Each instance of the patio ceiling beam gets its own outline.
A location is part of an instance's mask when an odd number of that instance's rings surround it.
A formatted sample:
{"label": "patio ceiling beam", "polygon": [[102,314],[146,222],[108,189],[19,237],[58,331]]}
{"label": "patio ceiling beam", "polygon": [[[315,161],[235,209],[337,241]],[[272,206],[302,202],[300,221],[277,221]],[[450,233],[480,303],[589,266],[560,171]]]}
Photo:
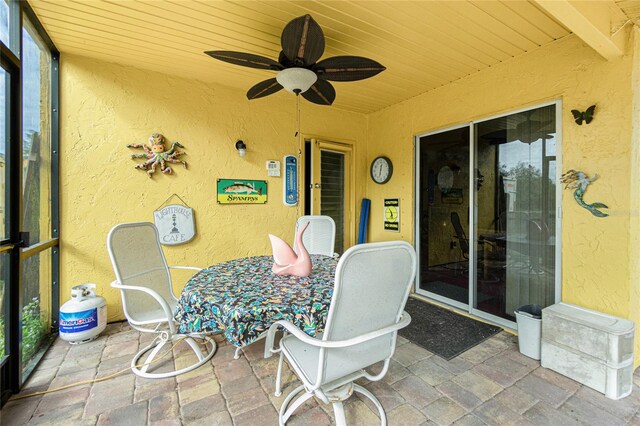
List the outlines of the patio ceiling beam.
{"label": "patio ceiling beam", "polygon": [[626,38],[619,24],[627,19],[625,14],[613,1],[597,2],[562,0],[534,0],[537,4],[559,22],[566,27],[607,60],[614,60],[621,57],[625,51]]}

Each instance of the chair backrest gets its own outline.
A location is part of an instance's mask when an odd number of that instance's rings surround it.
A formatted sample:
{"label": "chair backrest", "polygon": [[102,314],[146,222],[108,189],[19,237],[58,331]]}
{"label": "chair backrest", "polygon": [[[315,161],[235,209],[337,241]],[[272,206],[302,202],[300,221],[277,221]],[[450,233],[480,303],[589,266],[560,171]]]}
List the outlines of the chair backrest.
{"label": "chair backrest", "polygon": [[[171,287],[171,278],[164,255],[162,251],[156,227],[151,222],[119,224],[112,229],[107,238],[107,246],[116,278],[121,285],[127,285],[145,287],[156,292],[168,303],[174,298]],[[122,290],[124,314],[128,319],[136,321],[144,320],[146,312],[158,309],[158,303],[150,296],[138,291],[130,291]]]}
{"label": "chair backrest", "polygon": [[[324,215],[308,215],[299,217],[296,223],[296,235],[299,228],[309,222],[309,226],[304,233],[302,241],[309,254],[318,254],[330,256],[334,254],[336,228],[334,220],[331,217]],[[297,254],[297,248],[294,241],[293,249]]]}
{"label": "chair backrest", "polygon": [[453,227],[457,237],[459,241],[460,248],[464,256],[468,258],[469,249],[469,245],[468,240],[465,233],[460,221],[460,218],[457,212],[453,211],[450,216]]}
{"label": "chair backrest", "polygon": [[[362,244],[352,247],[343,254],[337,266],[334,290],[322,340],[345,340],[372,332],[399,322],[416,275],[416,254],[414,248],[406,242],[400,241]],[[325,360],[320,360],[325,366],[322,379],[324,383],[391,357],[395,349],[396,333],[394,332],[354,346],[328,349],[324,353]]]}

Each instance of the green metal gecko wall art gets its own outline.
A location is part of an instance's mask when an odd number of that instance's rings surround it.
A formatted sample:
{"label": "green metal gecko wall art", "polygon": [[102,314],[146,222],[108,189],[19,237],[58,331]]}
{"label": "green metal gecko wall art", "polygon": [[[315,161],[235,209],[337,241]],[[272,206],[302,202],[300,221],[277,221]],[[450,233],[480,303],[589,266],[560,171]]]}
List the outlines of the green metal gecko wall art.
{"label": "green metal gecko wall art", "polygon": [[595,202],[591,204],[587,204],[583,199],[583,197],[588,185],[598,179],[599,176],[597,174],[590,178],[583,172],[571,169],[562,175],[561,182],[565,184],[565,189],[576,189],[573,193],[574,198],[580,206],[590,211],[595,217],[606,217],[610,214],[600,211],[599,209],[604,208],[608,208],[608,206],[599,202]]}

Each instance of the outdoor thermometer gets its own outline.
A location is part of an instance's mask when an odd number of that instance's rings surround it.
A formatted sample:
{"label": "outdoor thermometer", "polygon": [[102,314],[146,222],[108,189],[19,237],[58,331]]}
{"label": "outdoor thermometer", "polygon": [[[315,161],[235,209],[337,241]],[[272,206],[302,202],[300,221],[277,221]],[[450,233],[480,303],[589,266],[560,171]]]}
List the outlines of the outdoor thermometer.
{"label": "outdoor thermometer", "polygon": [[295,206],[298,202],[298,189],[297,185],[298,175],[298,166],[297,157],[293,155],[287,155],[283,157],[284,168],[283,191],[283,203],[287,206]]}

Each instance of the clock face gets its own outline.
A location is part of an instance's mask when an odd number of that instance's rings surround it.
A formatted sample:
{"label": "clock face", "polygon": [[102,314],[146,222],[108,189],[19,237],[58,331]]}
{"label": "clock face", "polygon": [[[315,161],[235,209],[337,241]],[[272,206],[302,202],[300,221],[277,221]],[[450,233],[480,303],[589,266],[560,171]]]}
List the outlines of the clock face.
{"label": "clock face", "polygon": [[437,178],[438,185],[442,193],[448,193],[453,186],[453,182],[454,178],[453,172],[450,167],[445,166],[440,169]]}
{"label": "clock face", "polygon": [[389,181],[392,175],[393,171],[393,167],[390,159],[384,156],[380,156],[373,160],[370,171],[372,179],[379,184],[383,184]]}

